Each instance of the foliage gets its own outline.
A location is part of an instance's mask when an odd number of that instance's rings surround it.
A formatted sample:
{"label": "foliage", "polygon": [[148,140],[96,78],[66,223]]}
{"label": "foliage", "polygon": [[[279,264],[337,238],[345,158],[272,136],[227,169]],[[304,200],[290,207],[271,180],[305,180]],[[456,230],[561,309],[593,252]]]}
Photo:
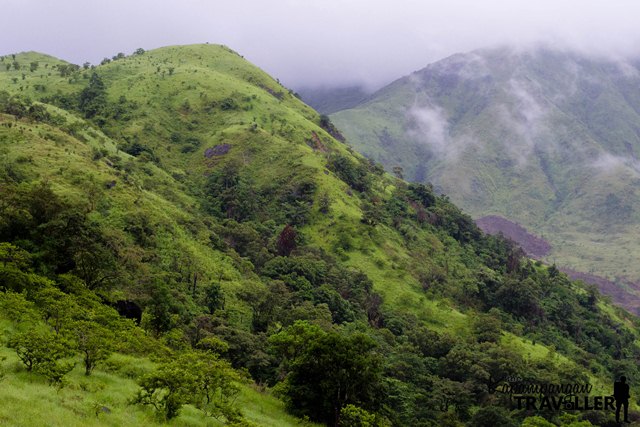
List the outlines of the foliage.
{"label": "foliage", "polygon": [[349,403],[370,407],[376,400],[376,395],[379,391],[381,378],[381,361],[373,351],[375,346],[372,340],[364,334],[356,334],[349,336],[333,331],[325,332],[306,323],[297,322],[290,328],[273,336],[271,340],[281,357],[290,356],[295,342],[302,345],[294,350],[293,357],[287,361],[287,376],[283,388],[283,393],[289,405],[296,413],[339,426],[341,409]]}
{"label": "foliage", "polygon": [[328,168],[336,173],[337,176],[355,190],[362,192],[366,192],[370,186],[370,177],[366,166],[361,163],[357,163],[350,159],[340,154],[332,154],[328,160]]}
{"label": "foliage", "polygon": [[63,376],[69,372],[73,367],[73,363],[63,362],[61,360],[71,355],[70,348],[64,337],[52,333],[42,329],[31,329],[31,330],[13,335],[7,344],[12,348],[14,348],[19,358],[26,367],[28,371],[33,371],[46,377],[51,383],[56,384],[61,383]]}
{"label": "foliage", "polygon": [[[13,106],[0,116],[0,285],[0,321],[6,333],[22,334],[29,327],[60,339],[72,360],[84,366],[63,376],[69,387],[50,399],[46,390],[31,402],[50,411],[66,411],[65,426],[95,418],[95,405],[112,410],[113,423],[127,425],[157,424],[143,408],[127,407],[124,401],[138,390],[134,380],[140,381],[139,401],[157,406],[162,419],[177,417],[172,423],[202,425],[221,422],[242,425],[237,408],[258,425],[285,425],[297,423],[269,393],[279,392],[289,412],[331,424],[454,425],[481,423],[494,416],[508,423],[519,423],[528,414],[495,412],[485,408],[504,404],[495,389],[511,375],[544,382],[585,380],[605,384],[614,373],[638,376],[637,321],[593,290],[570,280],[556,268],[530,261],[514,243],[482,234],[472,219],[429,185],[407,183],[383,173],[380,166],[355,154],[334,138],[329,123],[236,54],[220,46],[192,46],[152,50],[84,69],[64,66],[37,81],[47,86],[46,94],[27,84],[21,92],[10,83],[16,70],[0,71],[0,78],[9,93],[0,96],[0,104]],[[11,383],[11,408],[20,406],[17,389],[37,386],[24,380],[24,373],[9,371],[2,384]],[[53,59],[31,53],[19,55],[20,64],[39,63],[38,71],[53,68]],[[20,416],[0,408],[0,417],[22,425]],[[83,92],[83,108],[98,107],[90,120],[78,107]],[[238,379],[247,375],[255,383],[247,387]],[[103,410],[95,423],[110,422]],[[17,362],[17,353],[4,351]]]}
{"label": "foliage", "polygon": [[281,232],[278,237],[276,244],[277,251],[280,256],[289,256],[296,247],[296,241],[297,233],[293,227],[288,224]]}
{"label": "foliage", "polygon": [[72,327],[75,332],[78,351],[82,352],[85,371],[85,375],[89,376],[97,364],[104,361],[110,356],[114,346],[111,336],[112,334],[110,330],[92,321],[79,321],[74,323]]}
{"label": "foliage", "polygon": [[373,427],[381,425],[377,421],[375,415],[367,411],[352,404],[348,404],[341,409],[340,414],[340,427]]}
{"label": "foliage", "polygon": [[231,422],[241,417],[233,402],[239,391],[236,382],[240,379],[227,363],[208,353],[198,352],[182,354],[179,358],[163,364],[154,372],[147,375],[140,380],[141,389],[133,402],[137,403],[151,405],[167,419],[171,419],[177,416],[182,406],[190,403],[210,416],[223,417]]}
{"label": "foliage", "polygon": [[83,89],[79,96],[79,108],[86,118],[93,118],[103,113],[106,107],[107,100],[106,99],[106,89],[104,83],[98,74],[94,72],[91,76],[87,87]]}

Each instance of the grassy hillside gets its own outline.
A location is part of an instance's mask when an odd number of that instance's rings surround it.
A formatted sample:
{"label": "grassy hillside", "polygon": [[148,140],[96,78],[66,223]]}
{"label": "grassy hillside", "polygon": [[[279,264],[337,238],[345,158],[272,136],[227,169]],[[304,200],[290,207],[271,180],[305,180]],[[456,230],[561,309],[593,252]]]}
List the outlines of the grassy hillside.
{"label": "grassy hillside", "polygon": [[[30,409],[34,426],[51,412],[59,425],[153,423],[184,425],[295,425],[305,418],[329,425],[479,425],[487,416],[515,424],[534,414],[513,410],[495,388],[514,375],[533,382],[590,382],[605,395],[614,375],[637,373],[637,320],[583,284],[570,281],[558,271],[527,259],[518,248],[499,238],[482,235],[471,219],[429,186],[410,184],[385,174],[379,164],[368,161],[334,138],[334,128],[277,82],[224,46],[194,45],[117,56],[97,67],[76,67],[34,52],[3,57],[0,68],[0,175],[3,198],[0,207],[0,282],[4,349],[2,393],[11,402],[0,414],[6,424],[25,424],[25,396],[43,397]],[[58,349],[32,369],[17,360],[20,350],[44,341]],[[82,375],[87,336],[104,355],[89,376]],[[212,378],[221,397],[212,403],[201,395]],[[141,309],[139,325],[121,318],[112,307],[127,315]],[[539,414],[561,425],[570,418],[541,410]],[[71,361],[77,364],[70,372],[59,375]],[[584,413],[580,418],[594,421],[598,414]],[[110,408],[95,415],[96,404]]]}
{"label": "grassy hillside", "polygon": [[500,215],[518,223],[549,241],[554,248],[546,260],[577,270],[611,278],[624,277],[633,282],[640,280],[640,271],[635,262],[639,249],[636,239],[640,219],[635,212],[639,198],[637,182],[637,156],[640,149],[638,71],[632,64],[588,58],[572,53],[545,50],[519,51],[507,49],[494,49],[453,56],[433,64],[384,88],[356,107],[333,114],[332,118],[355,148],[391,169],[401,166],[405,179],[432,183],[475,217]]}

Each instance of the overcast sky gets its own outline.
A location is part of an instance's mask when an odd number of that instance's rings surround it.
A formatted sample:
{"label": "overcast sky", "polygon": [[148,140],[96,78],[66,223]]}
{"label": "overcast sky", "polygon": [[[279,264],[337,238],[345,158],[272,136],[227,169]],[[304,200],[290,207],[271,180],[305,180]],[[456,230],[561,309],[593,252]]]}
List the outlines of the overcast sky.
{"label": "overcast sky", "polygon": [[600,54],[611,53],[620,56],[634,54],[640,40],[640,3],[636,0],[439,0],[136,0],[0,0],[0,55],[28,50],[37,50],[77,63],[88,61],[96,63],[121,51],[128,54],[138,47],[149,49],[166,45],[208,42],[226,44],[291,87],[350,84],[360,82],[373,86],[381,85],[453,53],[502,44],[528,45],[539,41],[565,48],[576,48]]}

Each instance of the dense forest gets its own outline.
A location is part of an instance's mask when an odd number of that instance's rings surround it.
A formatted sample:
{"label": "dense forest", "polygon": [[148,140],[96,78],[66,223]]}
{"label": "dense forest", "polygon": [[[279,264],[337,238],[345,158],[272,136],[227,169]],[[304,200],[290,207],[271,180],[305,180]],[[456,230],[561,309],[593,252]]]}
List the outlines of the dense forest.
{"label": "dense forest", "polygon": [[[0,343],[0,420],[13,425],[140,425],[172,425],[487,426],[615,425],[612,412],[517,408],[502,386],[514,381],[536,384],[592,384],[594,395],[611,395],[614,377],[640,378],[637,318],[610,304],[594,287],[571,281],[556,268],[526,258],[520,248],[501,237],[484,235],[469,217],[428,184],[411,184],[385,173],[380,165],[353,152],[330,121],[302,103],[293,93],[224,46],[196,45],[120,54],[94,65],[77,66],[34,52],[0,58]],[[640,389],[632,380],[632,397]]]}

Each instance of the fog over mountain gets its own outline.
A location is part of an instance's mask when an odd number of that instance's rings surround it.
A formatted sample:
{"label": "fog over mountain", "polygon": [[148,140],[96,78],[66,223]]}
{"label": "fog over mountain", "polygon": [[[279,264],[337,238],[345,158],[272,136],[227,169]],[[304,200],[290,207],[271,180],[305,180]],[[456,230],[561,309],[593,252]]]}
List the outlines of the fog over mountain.
{"label": "fog over mountain", "polygon": [[277,0],[266,2],[251,0],[126,1],[116,0],[107,2],[72,0],[53,2],[42,0],[4,0],[2,4],[3,36],[0,40],[0,55],[26,50],[45,51],[75,63],[96,62],[120,52],[129,53],[140,46],[147,49],[165,45],[206,42],[226,44],[291,87],[363,85],[375,88],[451,54],[502,44],[525,46],[541,42],[557,47],[571,48],[599,55],[626,56],[635,54],[640,36],[640,28],[637,24],[640,6],[637,2],[624,0],[614,2],[596,1],[484,1],[454,0],[449,2],[405,0],[400,2],[388,0],[325,0],[321,1]]}
{"label": "fog over mountain", "polygon": [[[429,65],[381,89],[355,107],[332,114],[331,118],[357,150],[384,164],[388,170],[402,166],[405,179],[431,183],[476,217],[499,215],[521,224],[550,242],[552,249],[547,261],[581,271],[640,283],[640,272],[635,262],[640,246],[635,240],[640,224],[637,208],[640,204],[639,182],[640,128],[640,74],[638,63],[630,60],[596,58],[571,51],[548,49],[492,48],[455,55]],[[640,286],[630,285],[637,293]]]}

